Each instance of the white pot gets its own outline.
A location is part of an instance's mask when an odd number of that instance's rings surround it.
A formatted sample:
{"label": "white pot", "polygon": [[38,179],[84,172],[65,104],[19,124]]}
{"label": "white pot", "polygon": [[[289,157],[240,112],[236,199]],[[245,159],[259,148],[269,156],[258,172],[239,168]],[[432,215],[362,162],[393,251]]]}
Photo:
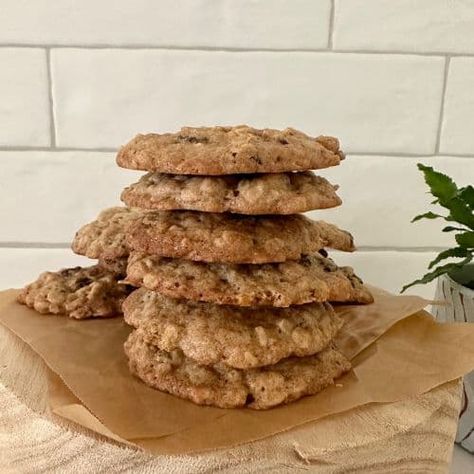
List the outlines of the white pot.
{"label": "white pot", "polygon": [[[432,311],[436,319],[440,322],[463,322],[474,323],[474,290],[468,288],[459,284],[447,275],[443,275],[438,278],[435,300],[440,301],[445,301],[446,305],[433,305]],[[470,452],[474,454],[474,371],[464,377],[464,386],[463,403],[456,438],[456,442]]]}
{"label": "white pot", "polygon": [[474,290],[461,285],[455,282],[452,278],[445,274],[438,278],[435,300],[440,301],[445,301],[447,305],[433,305],[433,313],[436,319],[440,322],[470,322],[474,323]]}

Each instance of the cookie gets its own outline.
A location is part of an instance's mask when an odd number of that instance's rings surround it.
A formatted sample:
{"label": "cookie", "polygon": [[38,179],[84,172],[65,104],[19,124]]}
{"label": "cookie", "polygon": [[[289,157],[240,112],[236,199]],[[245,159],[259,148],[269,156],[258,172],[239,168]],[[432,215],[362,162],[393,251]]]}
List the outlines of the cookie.
{"label": "cookie", "polygon": [[142,330],[138,329],[131,333],[124,346],[129,362],[130,371],[141,379],[149,386],[192,401],[200,405],[210,405],[224,408],[241,407],[245,406],[255,409],[266,409],[290,402],[308,395],[314,394],[333,384],[335,379],[351,369],[350,362],[332,345],[316,355],[300,358],[291,358],[285,359],[274,365],[259,368],[244,370],[234,369],[222,364],[203,366],[186,357],[178,350],[167,352],[145,342]]}
{"label": "cookie", "polygon": [[171,297],[211,302],[217,304],[224,304],[244,306],[264,306],[285,307],[307,303],[324,301],[354,303],[371,303],[373,299],[369,291],[354,273],[351,267],[339,267],[330,259],[318,254],[303,257],[299,260],[257,265],[253,264],[226,264],[198,262],[148,255],[132,252],[127,271],[127,281],[138,287],[142,286]]}
{"label": "cookie", "polygon": [[131,223],[140,215],[139,211],[134,210],[124,207],[114,207],[105,210],[100,213],[96,220],[82,227],[75,235],[72,245],[72,249],[75,253],[86,256],[90,258],[106,260],[110,261],[128,256],[129,250],[126,242],[125,233]]}
{"label": "cookie", "polygon": [[202,175],[217,175],[251,173],[272,173],[292,171],[301,171],[331,167],[339,164],[344,157],[336,138],[322,136],[314,138],[291,128],[283,130],[266,129],[260,130],[243,125],[231,127],[185,127],[176,133],[138,135],[121,148],[117,156],[117,164],[125,168],[161,172],[159,173]]}
{"label": "cookie", "polygon": [[284,358],[295,356],[301,357],[314,354],[324,349],[335,336],[344,323],[341,317],[337,315],[329,303],[315,303],[285,308],[246,308],[205,303],[167,297],[156,292],[140,288],[132,293],[123,304],[124,319],[130,325],[141,329],[145,341],[167,352],[179,349],[188,357],[202,365],[212,365],[222,363],[233,368],[246,369],[274,364]]}
{"label": "cookie", "polygon": [[116,275],[98,266],[84,268],[78,267],[64,269],[57,272],[43,272],[36,281],[26,286],[17,297],[19,302],[43,314],[62,314],[77,319],[82,319],[94,317],[109,317],[121,314],[121,306],[124,300],[132,290],[130,286],[118,283]]}
{"label": "cookie", "polygon": [[231,214],[221,214],[186,211],[149,211],[139,218],[130,226],[126,241],[130,248],[143,253],[199,261],[230,263],[256,263],[277,262],[300,259],[302,255],[312,253],[326,246],[347,251],[354,250],[353,238],[349,233],[323,221],[313,221],[301,215],[277,216],[263,216],[255,217]]}
{"label": "cookie", "polygon": [[157,173],[148,173],[122,192],[121,199],[127,206],[145,209],[166,210],[192,210],[217,213],[228,212],[242,214],[294,214],[316,209],[323,209],[338,206],[342,202],[336,193],[337,186],[333,186],[325,179],[310,172],[217,176],[203,176],[173,175]]}
{"label": "cookie", "polygon": [[124,278],[126,276],[126,272],[128,260],[128,257],[110,258],[103,257],[98,259],[98,265],[114,274],[118,277]]}

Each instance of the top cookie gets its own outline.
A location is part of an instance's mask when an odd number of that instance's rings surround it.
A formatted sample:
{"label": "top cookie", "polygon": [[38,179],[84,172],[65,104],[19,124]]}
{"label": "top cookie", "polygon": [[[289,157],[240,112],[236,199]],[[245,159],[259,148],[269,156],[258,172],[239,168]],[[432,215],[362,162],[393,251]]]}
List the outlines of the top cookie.
{"label": "top cookie", "polygon": [[242,215],[206,213],[187,211],[171,211],[155,212],[151,211],[145,213],[130,226],[127,237],[129,247],[142,253],[198,261],[229,263],[255,263],[282,262],[288,260],[298,260],[303,255],[315,252],[326,246],[345,251],[355,250],[351,234],[323,221],[313,221],[301,215],[251,217]]}
{"label": "top cookie", "polygon": [[138,135],[121,148],[117,156],[117,163],[120,167],[175,174],[210,175],[253,173],[272,173],[325,168],[338,165],[344,157],[336,138],[322,136],[314,138],[291,128],[283,130],[266,129],[260,130],[243,125],[231,127],[184,127],[176,133]]}
{"label": "top cookie", "polygon": [[104,210],[100,213],[96,220],[83,226],[75,235],[72,245],[72,249],[75,253],[95,259],[100,259],[104,261],[109,261],[128,256],[129,250],[126,242],[125,233],[129,226],[140,214],[140,212],[124,207],[115,207]]}
{"label": "top cookie", "polygon": [[330,208],[340,205],[341,201],[336,192],[337,186],[333,186],[325,179],[310,172],[242,175],[212,176],[173,175],[150,172],[122,192],[121,199],[128,206],[146,209],[165,210],[194,210],[206,212],[228,212],[242,214],[294,214],[316,209]]}

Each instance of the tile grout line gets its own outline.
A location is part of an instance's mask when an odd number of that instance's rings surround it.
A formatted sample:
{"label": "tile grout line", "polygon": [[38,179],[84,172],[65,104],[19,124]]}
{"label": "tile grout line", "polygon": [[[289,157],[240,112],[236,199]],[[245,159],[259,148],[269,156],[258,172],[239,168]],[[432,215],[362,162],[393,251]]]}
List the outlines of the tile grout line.
{"label": "tile grout line", "polygon": [[355,156],[363,157],[364,156],[372,156],[389,157],[412,158],[432,158],[443,157],[464,158],[469,159],[474,157],[474,154],[454,154],[446,153],[448,154],[426,153],[428,154],[420,153],[406,153],[402,152],[398,153],[394,152],[382,152],[384,151],[376,152],[353,152],[347,151],[345,153],[346,157]]}
{"label": "tile grout line", "polygon": [[454,57],[474,57],[474,53],[459,53],[443,51],[438,52],[422,51],[384,50],[344,49],[312,48],[254,48],[215,46],[191,46],[161,45],[155,45],[139,44],[135,45],[125,44],[88,44],[84,45],[78,44],[31,44],[6,43],[0,44],[0,48],[32,48],[96,50],[108,49],[117,50],[143,50],[158,51],[162,50],[173,51],[220,52],[241,52],[253,53],[257,52],[292,53],[296,52],[303,53],[320,53],[381,55],[396,55],[445,58],[448,55]]}
{"label": "tile grout line", "polygon": [[435,149],[435,153],[439,155],[440,149],[441,135],[442,131],[442,127],[444,115],[444,111],[446,99],[447,87],[451,56],[446,56],[445,63],[443,83],[441,98],[440,110],[439,117],[437,132]]}
{"label": "tile grout line", "polygon": [[416,153],[405,153],[385,152],[379,151],[381,152],[346,152],[346,156],[372,156],[389,157],[412,158],[435,158],[440,157],[457,158],[470,159],[474,158],[474,154],[466,154],[444,153],[430,153],[426,154]]}
{"label": "tile grout line", "polygon": [[37,242],[0,242],[0,249],[29,249],[34,250],[41,249],[45,250],[48,249],[69,249],[71,244],[69,243],[59,243]]}
{"label": "tile grout line", "polygon": [[[118,148],[110,148],[106,147],[102,148],[83,148],[59,146],[51,147],[44,147],[34,146],[30,147],[26,146],[0,146],[0,152],[43,152],[48,151],[56,153],[65,152],[74,152],[117,153]],[[421,157],[426,158],[433,158],[442,157],[470,159],[474,159],[474,154],[466,154],[446,153],[442,154],[436,153],[409,153],[399,152],[401,153],[380,151],[372,152],[354,152],[346,151],[346,156],[357,156],[361,157],[366,156],[394,157],[407,158],[417,158]]]}
{"label": "tile grout line", "polygon": [[335,1],[337,0],[331,0],[330,10],[328,38],[328,50],[333,50],[333,34],[334,30],[335,12]]}
{"label": "tile grout line", "polygon": [[0,146],[0,152],[43,152],[47,151],[54,152],[85,152],[108,153],[116,153],[119,148],[85,148],[67,147],[63,147],[57,146],[53,148],[49,147],[39,147],[35,146],[31,147],[25,146]]}
{"label": "tile grout line", "polygon": [[53,83],[51,65],[51,49],[46,47],[47,74],[48,90],[49,113],[50,119],[50,132],[51,148],[54,149],[56,148],[56,130],[54,109],[53,88]]}
{"label": "tile grout line", "polygon": [[386,252],[390,251],[403,252],[422,253],[426,253],[439,252],[446,249],[448,247],[438,246],[414,247],[399,246],[401,247],[393,246],[362,246],[357,246],[355,253],[360,252]]}

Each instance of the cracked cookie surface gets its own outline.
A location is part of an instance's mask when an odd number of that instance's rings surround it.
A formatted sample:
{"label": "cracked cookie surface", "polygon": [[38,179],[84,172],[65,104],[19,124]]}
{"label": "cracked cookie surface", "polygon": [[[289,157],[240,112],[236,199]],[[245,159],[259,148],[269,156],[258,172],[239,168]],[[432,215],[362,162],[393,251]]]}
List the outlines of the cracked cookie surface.
{"label": "cracked cookie surface", "polygon": [[220,214],[189,211],[149,211],[139,218],[130,226],[127,237],[129,248],[148,254],[199,261],[230,263],[256,263],[277,262],[300,259],[302,255],[314,253],[324,247],[329,247],[346,251],[354,251],[354,246],[351,234],[323,221],[313,221],[302,215],[274,216],[261,216],[257,217],[229,214]]}
{"label": "cracked cookie surface", "polygon": [[266,409],[294,401],[305,396],[315,394],[334,383],[335,379],[351,369],[351,363],[332,345],[316,355],[300,358],[294,357],[283,360],[274,365],[259,368],[244,370],[235,369],[219,364],[211,366],[203,366],[188,358],[179,350],[167,352],[145,342],[141,328],[131,333],[124,346],[129,362],[129,370],[148,385],[152,387],[179,397],[188,399],[199,405],[209,405],[225,408],[241,407],[246,406],[253,409]]}
{"label": "cracked cookie surface", "polygon": [[361,303],[365,304],[373,302],[373,297],[350,267],[339,267],[330,259],[317,254],[280,263],[254,264],[224,264],[199,262],[148,255],[133,252],[130,256],[127,272],[127,281],[137,287],[142,286],[174,298],[184,298],[221,304],[244,306],[266,306],[285,307],[313,302]]}
{"label": "cracked cookie surface", "polygon": [[140,288],[132,293],[123,304],[124,320],[133,327],[140,328],[146,342],[168,352],[179,349],[188,357],[202,365],[213,365],[219,363],[235,368],[246,369],[274,364],[285,358],[292,356],[302,357],[314,354],[323,350],[335,336],[343,324],[343,320],[328,303],[316,303],[285,308],[246,308],[211,304],[167,297],[156,292]]}
{"label": "cracked cookie surface", "polygon": [[18,297],[19,302],[43,314],[63,314],[76,319],[82,319],[94,317],[109,317],[121,314],[121,307],[124,300],[132,290],[131,286],[118,283],[116,275],[96,265],[91,267],[77,267],[65,269],[55,272],[43,272],[37,280],[23,288]]}
{"label": "cracked cookie surface", "polygon": [[316,209],[322,209],[336,207],[342,202],[336,193],[337,186],[333,186],[325,179],[310,172],[217,176],[203,176],[173,175],[158,173],[147,173],[138,182],[131,185],[122,192],[121,199],[127,206],[145,209],[164,210],[190,210],[221,213],[226,212],[254,215],[261,214],[294,214]]}
{"label": "cracked cookie surface", "polygon": [[120,167],[174,174],[209,175],[252,173],[270,173],[316,169],[338,165],[344,157],[336,138],[324,136],[314,138],[291,128],[283,130],[265,129],[261,130],[242,125],[230,127],[184,127],[176,133],[138,135],[120,149],[117,158],[117,163]]}

